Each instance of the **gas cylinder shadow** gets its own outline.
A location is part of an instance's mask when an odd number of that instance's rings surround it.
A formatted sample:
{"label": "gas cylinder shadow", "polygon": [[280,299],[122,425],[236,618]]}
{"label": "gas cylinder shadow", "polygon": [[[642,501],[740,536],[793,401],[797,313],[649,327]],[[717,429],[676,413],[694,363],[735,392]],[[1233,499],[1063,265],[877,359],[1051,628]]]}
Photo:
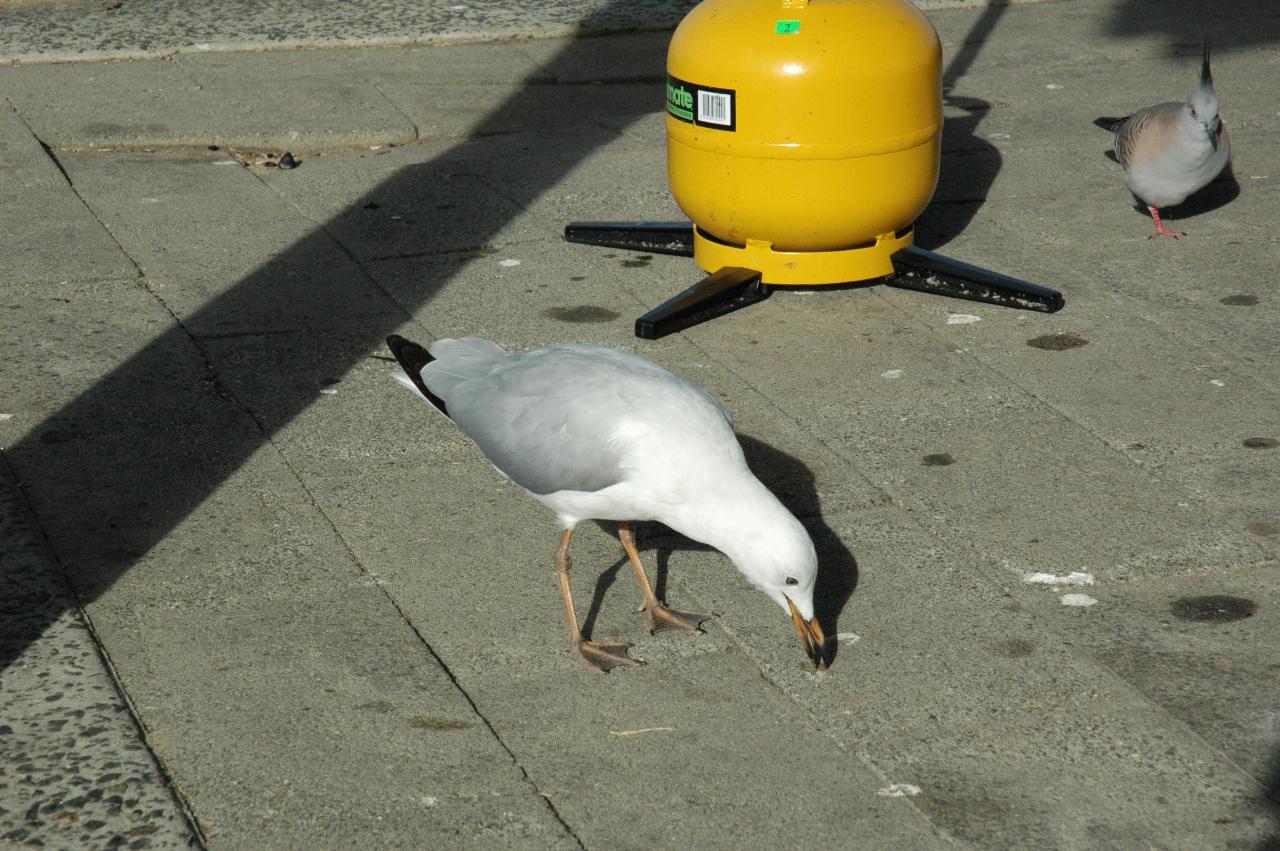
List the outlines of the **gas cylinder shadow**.
{"label": "gas cylinder shadow", "polygon": [[962,116],[944,119],[941,143],[942,159],[938,193],[916,223],[915,243],[926,249],[935,249],[945,245],[967,227],[984,204],[988,193],[1002,167],[1002,156],[996,148],[978,134],[979,125],[993,107],[992,103],[981,98],[958,94],[956,90],[991,37],[1000,19],[1008,8],[1005,3],[989,0],[987,4],[944,69],[942,78],[943,106],[961,110]]}
{"label": "gas cylinder shadow", "polygon": [[1272,748],[1270,761],[1266,775],[1263,779],[1261,792],[1264,805],[1269,809],[1276,824],[1271,834],[1255,846],[1255,851],[1273,851],[1280,848],[1280,743]]}
{"label": "gas cylinder shadow", "polygon": [[[815,615],[828,637],[827,659],[830,664],[839,652],[834,638],[838,633],[839,619],[858,584],[858,569],[855,557],[821,517],[821,504],[812,472],[802,461],[755,438],[738,434],[748,465],[757,476],[810,531],[818,554],[818,573],[814,595]],[[657,569],[651,574],[658,599],[666,601],[670,557],[677,551],[708,551],[712,548],[679,535],[659,523],[641,523],[636,526],[638,546],[649,570],[655,565],[646,558],[652,549]],[[599,612],[603,597],[627,563],[625,556],[599,576],[587,614],[583,620],[583,631],[588,634]],[[600,526],[612,534],[616,533],[616,524],[600,522]],[[726,560],[723,570],[733,570]],[[740,581],[726,574],[726,581]]]}
{"label": "gas cylinder shadow", "polygon": [[934,250],[945,245],[965,230],[982,207],[993,184],[1003,165],[1003,159],[998,149],[977,133],[978,127],[994,104],[981,98],[944,94],[944,104],[950,108],[963,110],[962,116],[944,119],[941,144],[942,149],[939,185],[934,198],[915,224],[915,243],[926,249]]}

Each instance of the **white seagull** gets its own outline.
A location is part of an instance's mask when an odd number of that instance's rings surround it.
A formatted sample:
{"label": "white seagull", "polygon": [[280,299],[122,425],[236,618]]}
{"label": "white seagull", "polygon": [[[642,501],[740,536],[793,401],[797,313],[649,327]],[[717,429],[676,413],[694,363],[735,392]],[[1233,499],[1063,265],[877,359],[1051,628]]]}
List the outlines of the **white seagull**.
{"label": "white seagull", "polygon": [[571,595],[569,546],[574,526],[586,519],[619,521],[619,536],[640,582],[649,629],[681,628],[694,633],[708,616],[670,610],[655,597],[636,548],[632,523],[655,519],[685,536],[723,551],[748,580],[788,612],[808,654],[820,670],[826,668],[826,641],[814,613],[813,596],[818,560],[808,531],[748,469],[728,412],[710,394],[638,355],[593,344],[567,344],[512,353],[482,338],[440,339],[427,349],[395,334],[385,341],[404,371],[393,377],[417,392],[468,435],[501,473],[556,513],[562,532],[554,560],[574,651],[596,672],[640,662],[628,655],[628,643],[585,640],[580,630]]}
{"label": "white seagull", "polygon": [[1099,117],[1094,124],[1114,132],[1114,151],[1119,162],[1125,167],[1125,184],[1148,208],[1157,230],[1148,238],[1161,237],[1177,238],[1186,234],[1166,227],[1161,220],[1158,208],[1177,205],[1212,181],[1229,163],[1231,152],[1230,140],[1219,114],[1219,100],[1212,81],[1209,44],[1205,42],[1199,84],[1185,102],[1166,102],[1143,108],[1124,118]]}

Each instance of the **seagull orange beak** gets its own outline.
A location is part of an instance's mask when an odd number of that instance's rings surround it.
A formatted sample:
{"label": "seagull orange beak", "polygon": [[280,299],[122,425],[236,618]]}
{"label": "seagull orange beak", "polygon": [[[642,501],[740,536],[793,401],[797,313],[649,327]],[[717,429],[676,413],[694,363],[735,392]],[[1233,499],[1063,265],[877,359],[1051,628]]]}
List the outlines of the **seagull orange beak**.
{"label": "seagull orange beak", "polygon": [[806,622],[790,598],[784,595],[789,608],[793,625],[799,634],[805,647],[806,652],[819,671],[825,671],[827,667],[825,651],[825,636],[816,617]]}

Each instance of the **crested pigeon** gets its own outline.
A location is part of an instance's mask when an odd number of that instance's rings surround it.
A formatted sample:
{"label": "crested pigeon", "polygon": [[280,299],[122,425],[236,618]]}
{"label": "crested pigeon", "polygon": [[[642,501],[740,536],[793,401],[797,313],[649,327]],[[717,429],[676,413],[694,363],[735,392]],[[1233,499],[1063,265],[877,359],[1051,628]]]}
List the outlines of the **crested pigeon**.
{"label": "crested pigeon", "polygon": [[1205,42],[1199,84],[1185,102],[1166,102],[1144,108],[1124,118],[1099,118],[1093,123],[1114,133],[1115,155],[1125,170],[1125,183],[1134,195],[1146,205],[1154,221],[1156,230],[1149,238],[1166,237],[1176,238],[1186,234],[1166,227],[1161,221],[1159,208],[1177,205],[1215,179],[1230,162],[1230,141],[1219,114],[1219,100],[1214,88],[1210,68],[1210,49]]}

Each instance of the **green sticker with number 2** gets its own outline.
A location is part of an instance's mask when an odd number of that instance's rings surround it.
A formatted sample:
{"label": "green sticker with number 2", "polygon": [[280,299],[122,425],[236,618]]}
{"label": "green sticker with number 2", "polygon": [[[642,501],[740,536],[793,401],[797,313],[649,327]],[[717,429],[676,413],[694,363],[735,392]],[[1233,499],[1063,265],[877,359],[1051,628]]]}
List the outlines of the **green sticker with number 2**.
{"label": "green sticker with number 2", "polygon": [[800,21],[796,20],[777,20],[775,27],[775,34],[793,34],[798,32],[800,28]]}

